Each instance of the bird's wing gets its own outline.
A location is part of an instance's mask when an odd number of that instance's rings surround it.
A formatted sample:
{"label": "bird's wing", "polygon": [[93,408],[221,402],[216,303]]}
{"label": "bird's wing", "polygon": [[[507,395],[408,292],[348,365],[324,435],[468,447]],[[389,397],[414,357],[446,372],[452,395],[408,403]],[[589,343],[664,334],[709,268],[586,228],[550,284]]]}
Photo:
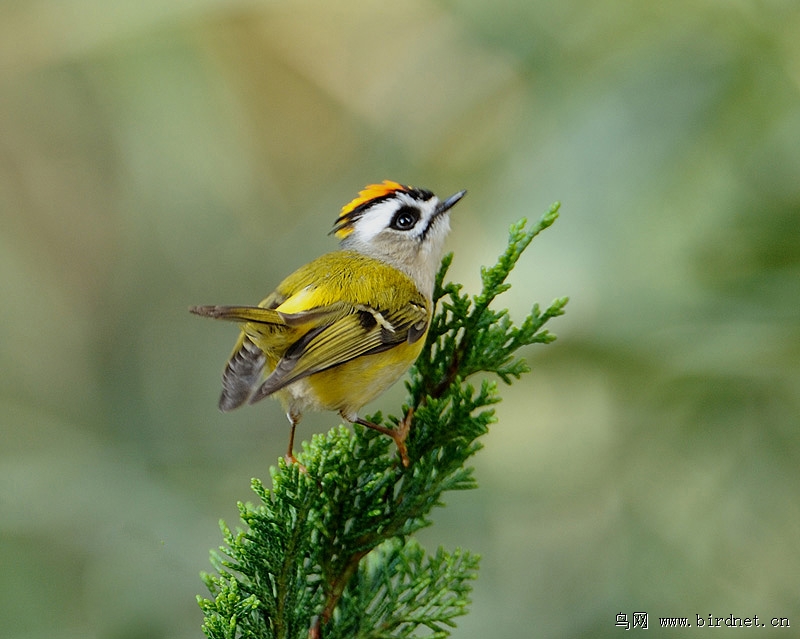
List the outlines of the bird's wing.
{"label": "bird's wing", "polygon": [[228,306],[211,305],[207,306],[192,306],[189,310],[194,314],[205,317],[243,323],[248,322],[276,325],[286,325],[284,320],[276,310],[272,309],[255,306]]}
{"label": "bird's wing", "polygon": [[[248,396],[251,403],[271,394],[302,378],[362,356],[387,350],[404,343],[415,343],[426,333],[430,317],[430,302],[420,293],[411,279],[381,261],[350,251],[337,251],[322,256],[289,276],[259,306],[198,306],[190,309],[194,314],[242,323],[242,333],[225,373],[225,388],[221,402],[227,409],[240,405]],[[258,389],[254,388],[258,374],[267,365],[276,367]]]}
{"label": "bird's wing", "polygon": [[302,378],[344,363],[358,357],[387,350],[404,343],[417,342],[426,332],[430,314],[423,297],[415,300],[410,301],[394,312],[380,311],[369,306],[358,304],[350,306],[349,312],[342,314],[340,308],[331,316],[339,316],[332,322],[319,324],[307,332],[289,347],[273,371],[250,399],[251,403],[269,395]]}
{"label": "bird's wing", "polygon": [[252,331],[259,332],[259,326],[263,327],[268,326],[297,327],[317,322],[332,321],[337,317],[347,313],[349,305],[345,303],[335,303],[324,307],[318,307],[303,311],[289,313],[273,308],[265,308],[261,306],[222,306],[218,305],[190,307],[190,312],[200,316],[254,325]]}

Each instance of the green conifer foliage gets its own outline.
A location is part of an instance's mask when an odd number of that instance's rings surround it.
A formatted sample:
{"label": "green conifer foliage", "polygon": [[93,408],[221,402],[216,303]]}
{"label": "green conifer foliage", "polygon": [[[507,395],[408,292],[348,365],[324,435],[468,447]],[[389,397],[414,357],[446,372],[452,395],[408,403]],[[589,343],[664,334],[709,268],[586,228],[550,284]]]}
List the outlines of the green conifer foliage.
{"label": "green conifer foliage", "polygon": [[425,346],[406,383],[409,397],[400,417],[371,415],[371,421],[408,429],[409,467],[404,466],[391,447],[391,439],[363,426],[339,427],[314,437],[297,457],[306,469],[280,462],[273,470],[271,490],[255,478],[251,484],[261,503],[238,505],[244,528],[234,531],[221,524],[225,545],[210,557],[216,573],[203,575],[212,599],[197,598],[206,618],[203,629],[209,639],[298,639],[302,638],[363,639],[449,636],[457,617],[466,613],[479,558],[465,550],[426,552],[410,535],[430,523],[431,508],[441,505],[445,491],[476,488],[473,470],[464,463],[482,447],[478,440],[495,418],[491,406],[499,401],[495,380],[480,377],[476,387],[469,380],[479,373],[493,373],[508,385],[530,369],[516,353],[524,345],[551,342],[556,337],[543,328],[547,321],[562,314],[568,298],[556,299],[543,313],[537,304],[519,327],[513,324],[507,311],[489,308],[494,299],[511,286],[505,280],[532,239],[556,220],[558,203],[529,229],[525,219],[511,227],[508,245],[495,266],[482,269],[482,291],[476,297],[461,293],[461,284],[444,283],[453,255],[445,256],[433,292],[437,308]]}

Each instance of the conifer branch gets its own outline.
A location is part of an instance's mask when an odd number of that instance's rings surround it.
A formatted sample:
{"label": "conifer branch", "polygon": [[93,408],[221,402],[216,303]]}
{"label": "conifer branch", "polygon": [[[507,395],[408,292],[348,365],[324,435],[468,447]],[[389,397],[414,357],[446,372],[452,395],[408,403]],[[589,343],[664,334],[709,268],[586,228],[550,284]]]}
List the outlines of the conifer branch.
{"label": "conifer branch", "polygon": [[478,439],[495,419],[491,406],[499,401],[495,382],[484,377],[476,388],[466,380],[477,373],[492,373],[508,384],[530,369],[515,352],[525,345],[551,342],[555,337],[542,326],[562,313],[568,298],[556,299],[543,313],[536,304],[520,326],[515,326],[506,310],[492,310],[491,303],[511,286],[505,280],[532,239],[557,219],[558,204],[528,230],[525,219],[511,227],[508,246],[495,265],[481,270],[482,291],[474,297],[461,293],[461,284],[444,283],[453,255],[446,256],[436,279],[434,298],[437,307],[423,351],[405,383],[410,396],[401,417],[372,415],[371,422],[409,429],[407,444],[411,464],[406,468],[390,450],[391,439],[361,426],[335,428],[325,435],[317,434],[298,456],[306,471],[282,461],[272,471],[272,490],[252,480],[260,505],[238,504],[245,529],[234,532],[221,523],[225,545],[211,557],[216,574],[203,575],[212,599],[197,598],[205,615],[204,633],[211,639],[253,638],[257,639],[344,638],[446,637],[470,603],[471,581],[476,577],[479,558],[465,551],[426,553],[409,535],[430,524],[429,513],[447,491],[476,488],[473,470],[464,464],[481,446]]}

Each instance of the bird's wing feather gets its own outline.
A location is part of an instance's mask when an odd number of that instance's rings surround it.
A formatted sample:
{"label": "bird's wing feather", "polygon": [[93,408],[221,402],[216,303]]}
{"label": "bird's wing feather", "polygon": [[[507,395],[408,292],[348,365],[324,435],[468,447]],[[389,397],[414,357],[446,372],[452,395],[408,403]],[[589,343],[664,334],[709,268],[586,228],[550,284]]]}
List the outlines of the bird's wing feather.
{"label": "bird's wing feather", "polygon": [[347,313],[351,305],[344,303],[337,303],[329,305],[291,313],[283,312],[283,304],[275,309],[258,306],[194,306],[189,308],[192,313],[202,316],[236,322],[255,324],[254,331],[259,332],[258,325],[295,327],[318,322],[332,321],[336,318]]}
{"label": "bird's wing feather", "polygon": [[363,305],[351,305],[351,312],[340,317],[330,324],[318,326],[308,332],[290,347],[256,393],[251,398],[251,403],[269,395],[300,379],[346,362],[358,357],[387,350],[403,343],[416,341],[426,332],[428,320],[427,306],[411,302],[393,313],[384,313]]}
{"label": "bird's wing feather", "polygon": [[[429,301],[420,293],[412,280],[381,261],[350,251],[337,251],[318,258],[285,279],[272,294],[255,306],[203,306],[190,309],[194,314],[242,323],[242,334],[234,356],[246,345],[250,349],[239,358],[250,361],[254,347],[265,354],[265,364],[274,369],[258,389],[254,389],[256,365],[228,366],[226,384],[247,387],[238,390],[231,405],[239,405],[247,396],[252,403],[300,379],[364,355],[385,351],[403,343],[415,343],[425,334],[429,320]],[[403,302],[397,309],[398,300]]]}
{"label": "bird's wing feather", "polygon": [[213,305],[209,306],[194,306],[190,307],[190,312],[200,316],[237,322],[250,322],[262,324],[281,325],[285,325],[285,321],[278,312],[273,309],[263,308],[256,306],[226,306]]}

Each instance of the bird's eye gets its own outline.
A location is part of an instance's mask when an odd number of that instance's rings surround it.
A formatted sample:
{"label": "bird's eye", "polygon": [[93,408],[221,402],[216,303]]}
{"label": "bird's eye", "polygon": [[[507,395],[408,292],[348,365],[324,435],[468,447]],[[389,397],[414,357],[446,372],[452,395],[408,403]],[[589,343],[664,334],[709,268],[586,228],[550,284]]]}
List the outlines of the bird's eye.
{"label": "bird's eye", "polygon": [[409,206],[404,206],[395,213],[391,222],[390,227],[396,230],[407,231],[411,229],[416,225],[420,218],[420,214],[417,209]]}

